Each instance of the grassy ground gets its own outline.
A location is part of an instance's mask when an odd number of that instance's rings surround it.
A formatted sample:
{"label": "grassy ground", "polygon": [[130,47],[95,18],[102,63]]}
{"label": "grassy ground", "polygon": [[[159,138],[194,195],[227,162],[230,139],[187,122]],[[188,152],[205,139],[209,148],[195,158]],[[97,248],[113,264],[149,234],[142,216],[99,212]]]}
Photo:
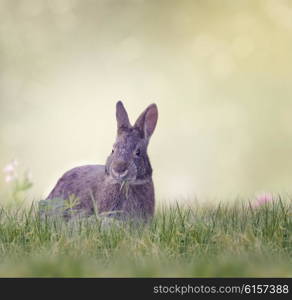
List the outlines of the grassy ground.
{"label": "grassy ground", "polygon": [[210,206],[195,205],[191,207],[172,206],[159,208],[152,223],[143,227],[136,224],[106,224],[94,217],[87,219],[65,222],[61,220],[40,221],[34,207],[30,209],[0,208],[0,277],[47,276],[77,277],[81,276],[108,277],[185,277],[193,276],[200,277],[232,277],[253,276],[269,277],[292,276],[292,200],[277,200],[254,208],[247,202]]}

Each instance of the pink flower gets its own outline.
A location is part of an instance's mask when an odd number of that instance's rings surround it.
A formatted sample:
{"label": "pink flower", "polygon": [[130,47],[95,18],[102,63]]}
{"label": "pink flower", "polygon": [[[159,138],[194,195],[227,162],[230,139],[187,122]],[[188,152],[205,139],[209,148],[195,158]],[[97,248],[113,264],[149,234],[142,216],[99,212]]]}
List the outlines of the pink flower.
{"label": "pink flower", "polygon": [[15,176],[10,175],[6,175],[5,180],[7,183],[8,183],[14,180],[15,178]]}
{"label": "pink flower", "polygon": [[261,195],[256,196],[256,200],[254,204],[253,203],[253,207],[258,207],[266,204],[273,201],[274,199],[273,200],[273,195],[270,193],[262,193],[264,194],[259,194]]}
{"label": "pink flower", "polygon": [[4,173],[9,174],[14,173],[16,168],[18,164],[18,162],[14,159],[12,162],[5,166],[4,170],[3,168]]}
{"label": "pink flower", "polygon": [[14,170],[14,166],[11,164],[7,164],[9,165],[5,165],[7,166],[3,169],[4,173],[12,173]]}
{"label": "pink flower", "polygon": [[3,171],[5,175],[5,182],[9,183],[10,182],[16,179],[17,177],[16,166],[17,168],[18,163],[16,159],[13,160],[13,161],[4,167]]}

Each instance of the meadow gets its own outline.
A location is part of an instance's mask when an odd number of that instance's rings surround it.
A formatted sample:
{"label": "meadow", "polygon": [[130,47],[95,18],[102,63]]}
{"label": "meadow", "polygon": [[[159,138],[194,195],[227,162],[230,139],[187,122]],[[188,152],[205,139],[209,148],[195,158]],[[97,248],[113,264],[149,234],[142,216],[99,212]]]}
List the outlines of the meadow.
{"label": "meadow", "polygon": [[[0,0],[0,173],[3,166],[4,176],[0,175],[0,277],[202,277],[267,277],[292,276],[292,162],[291,158],[292,140],[291,114],[292,108],[292,1],[285,0],[163,1],[120,0],[94,1]],[[61,174],[74,166],[105,162],[116,134],[115,102],[123,99],[133,121],[147,105],[156,102],[159,112],[158,126],[151,142],[149,155],[153,166],[156,200],[155,216],[151,223],[145,225],[111,222],[96,215],[86,219],[76,219],[69,222],[56,218],[42,220],[38,213],[38,201],[47,195]],[[35,178],[33,188],[29,172],[22,179],[16,160],[4,167],[13,158],[20,160],[20,168],[29,169]],[[264,190],[275,194],[260,198],[247,196]],[[198,201],[183,198],[198,196]],[[241,195],[229,200],[227,195]]]}
{"label": "meadow", "polygon": [[154,220],[145,226],[134,223],[106,222],[97,215],[87,218],[74,219],[68,222],[58,218],[42,220],[39,216],[37,202],[28,207],[24,205],[2,205],[0,212],[0,277],[7,277],[183,277],[292,277],[292,203],[289,197],[274,196],[272,201],[265,201],[256,205],[247,199],[221,203],[215,205],[195,203],[157,206]]}

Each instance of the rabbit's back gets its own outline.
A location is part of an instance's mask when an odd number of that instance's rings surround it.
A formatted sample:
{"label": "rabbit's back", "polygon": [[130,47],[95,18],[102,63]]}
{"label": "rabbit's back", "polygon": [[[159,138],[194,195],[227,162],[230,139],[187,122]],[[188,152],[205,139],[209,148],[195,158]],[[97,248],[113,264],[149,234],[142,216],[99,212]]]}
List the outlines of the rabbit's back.
{"label": "rabbit's back", "polygon": [[83,166],[76,167],[66,172],[58,181],[54,188],[48,196],[46,200],[59,198],[62,199],[67,199],[71,196],[78,198],[79,206],[88,210],[91,210],[92,206],[92,196],[96,194],[99,187],[102,183],[104,179],[105,169],[105,165],[85,165]]}

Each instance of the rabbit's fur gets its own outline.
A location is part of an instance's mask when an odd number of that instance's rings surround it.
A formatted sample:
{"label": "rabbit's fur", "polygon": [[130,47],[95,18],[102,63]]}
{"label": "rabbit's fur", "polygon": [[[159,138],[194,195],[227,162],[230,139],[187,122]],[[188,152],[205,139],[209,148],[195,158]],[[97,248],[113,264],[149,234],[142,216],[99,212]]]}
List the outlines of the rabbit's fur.
{"label": "rabbit's fur", "polygon": [[74,168],[65,173],[59,180],[45,201],[49,201],[53,199],[69,199],[73,196],[78,200],[76,205],[72,208],[74,212],[90,215],[96,212],[107,215],[119,218],[136,218],[147,220],[153,216],[155,200],[154,195],[154,188],[152,178],[152,170],[147,151],[149,140],[156,126],[158,115],[157,105],[152,104],[142,113],[133,126],[130,124],[128,115],[121,101],[116,103],[117,135],[116,140],[111,153],[107,159],[106,165],[87,165]]}

